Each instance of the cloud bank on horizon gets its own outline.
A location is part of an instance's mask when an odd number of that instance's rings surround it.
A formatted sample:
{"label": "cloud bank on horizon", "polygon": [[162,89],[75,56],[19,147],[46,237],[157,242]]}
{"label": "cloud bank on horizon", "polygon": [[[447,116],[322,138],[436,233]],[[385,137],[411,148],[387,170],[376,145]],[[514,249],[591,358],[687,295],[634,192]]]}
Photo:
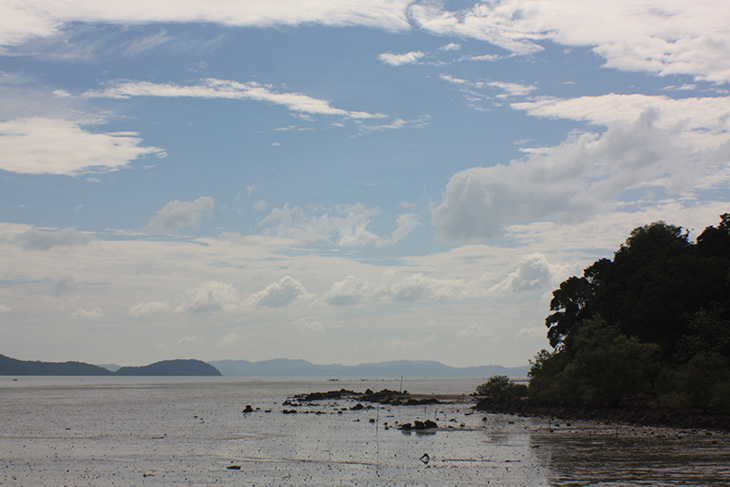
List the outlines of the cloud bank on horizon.
{"label": "cloud bank on horizon", "polygon": [[4,258],[0,280],[0,339],[9,355],[32,359],[138,363],[185,356],[259,360],[283,356],[323,363],[432,358],[456,366],[489,364],[522,365],[547,343],[541,330],[552,290],[564,279],[616,250],[633,228],[659,219],[682,226],[696,235],[730,209],[730,5],[724,2],[528,0],[449,2],[394,0],[263,1],[114,1],[97,4],[72,0],[23,0],[0,4],[0,249]]}

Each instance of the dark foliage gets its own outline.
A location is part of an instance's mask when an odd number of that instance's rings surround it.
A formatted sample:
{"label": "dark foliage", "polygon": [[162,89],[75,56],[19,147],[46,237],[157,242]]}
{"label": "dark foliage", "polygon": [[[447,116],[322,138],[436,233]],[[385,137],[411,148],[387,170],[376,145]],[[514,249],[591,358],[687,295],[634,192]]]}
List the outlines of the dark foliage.
{"label": "dark foliage", "polygon": [[62,363],[31,361],[24,361],[1,355],[0,356],[0,375],[15,375],[19,376],[30,375],[58,376],[75,375],[91,376],[106,375],[113,375],[113,372],[101,367],[85,363],[77,362],[66,362]]}
{"label": "dark foliage", "polygon": [[116,373],[116,375],[138,376],[220,376],[221,374],[216,368],[209,364],[198,360],[179,360],[170,360],[158,362],[146,366],[136,367],[122,367]]}
{"label": "dark foliage", "polygon": [[658,222],[635,229],[611,260],[601,259],[585,269],[582,277],[572,277],[565,281],[553,293],[550,309],[553,313],[546,318],[547,335],[554,352],[541,351],[532,364],[530,390],[531,396],[545,401],[578,404],[611,405],[645,403],[676,407],[696,407],[730,411],[730,214],[724,214],[718,227],[707,227],[693,244],[680,227]]}

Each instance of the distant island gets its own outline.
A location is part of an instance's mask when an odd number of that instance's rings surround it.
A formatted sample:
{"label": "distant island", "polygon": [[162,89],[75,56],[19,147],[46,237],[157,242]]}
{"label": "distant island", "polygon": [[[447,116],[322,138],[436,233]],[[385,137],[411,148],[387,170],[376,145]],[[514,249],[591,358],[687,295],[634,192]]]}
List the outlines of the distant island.
{"label": "distant island", "polygon": [[467,367],[460,368],[448,366],[436,361],[412,361],[406,360],[354,365],[318,365],[304,360],[276,359],[255,362],[243,360],[230,360],[212,361],[208,363],[198,360],[169,360],[138,367],[125,367],[114,364],[95,365],[73,361],[60,363],[36,361],[24,361],[8,357],[0,354],[0,376],[17,375],[57,376],[61,375],[108,376],[218,376],[263,377],[324,377],[328,378],[379,377],[427,377],[431,378],[446,377],[489,377],[495,375],[503,375],[512,378],[523,378],[527,376],[529,366],[509,367],[494,365]]}
{"label": "distant island", "polygon": [[57,362],[25,361],[16,359],[0,354],[0,375],[27,376],[220,376],[221,372],[208,363],[198,360],[170,360],[158,362],[146,366],[136,367],[122,367],[114,372],[104,367],[81,362],[71,361],[61,363]]}
{"label": "distant island", "polygon": [[488,377],[494,375],[504,375],[514,378],[523,378],[527,376],[529,366],[514,367],[506,367],[494,365],[467,367],[460,368],[448,366],[436,361],[410,361],[406,360],[375,363],[368,363],[350,366],[337,364],[329,365],[319,365],[303,360],[280,359],[252,362],[244,360],[233,360],[211,361],[210,363],[227,376],[270,377],[328,377],[332,378],[349,377],[471,377]]}

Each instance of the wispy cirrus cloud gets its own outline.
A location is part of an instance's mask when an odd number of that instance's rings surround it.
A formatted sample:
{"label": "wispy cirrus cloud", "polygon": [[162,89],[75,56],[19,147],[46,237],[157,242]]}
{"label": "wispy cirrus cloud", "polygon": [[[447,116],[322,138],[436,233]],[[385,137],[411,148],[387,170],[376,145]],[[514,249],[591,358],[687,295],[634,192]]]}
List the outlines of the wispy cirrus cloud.
{"label": "wispy cirrus cloud", "polygon": [[27,2],[4,2],[0,7],[0,44],[9,45],[18,44],[34,37],[46,37],[54,35],[70,23],[76,22],[118,24],[180,23],[197,22],[239,27],[267,27],[315,24],[330,26],[361,26],[374,27],[392,31],[402,31],[410,28],[407,15],[408,0],[353,0],[346,2],[334,0],[322,0],[315,3],[303,3],[297,0],[281,0],[274,3],[264,0],[250,0],[238,3],[221,0],[193,0],[181,3],[173,0],[157,0],[153,6],[142,0],[132,0],[102,4],[72,0],[61,2],[50,0],[34,0]]}
{"label": "wispy cirrus cloud", "polygon": [[91,98],[115,98],[120,99],[136,97],[201,98],[210,99],[225,99],[258,101],[280,105],[293,112],[309,115],[335,116],[358,120],[386,118],[385,114],[346,110],[332,106],[329,101],[315,98],[300,93],[277,91],[273,85],[251,81],[243,83],[229,80],[211,79],[203,79],[198,84],[184,85],[172,83],[155,83],[143,81],[117,81],[109,83],[106,87],[100,90],[89,90],[81,96]]}
{"label": "wispy cirrus cloud", "polygon": [[412,19],[420,29],[438,34],[472,38],[488,42],[516,54],[529,55],[544,50],[543,44],[548,41],[567,46],[588,47],[605,59],[605,66],[627,71],[642,71],[659,75],[688,74],[696,78],[720,84],[730,80],[730,6],[721,2],[690,3],[678,1],[647,1],[639,4],[631,0],[619,0],[598,4],[581,0],[560,0],[549,2],[534,0],[498,0],[491,2],[478,2],[464,9],[450,11],[435,3],[414,4],[408,9]]}

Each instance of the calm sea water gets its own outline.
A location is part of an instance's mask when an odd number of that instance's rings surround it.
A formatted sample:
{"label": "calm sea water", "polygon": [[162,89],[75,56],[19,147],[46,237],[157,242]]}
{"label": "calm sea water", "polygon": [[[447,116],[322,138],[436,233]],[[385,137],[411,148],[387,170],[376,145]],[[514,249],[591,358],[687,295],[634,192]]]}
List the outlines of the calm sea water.
{"label": "calm sea water", "polygon": [[[714,432],[604,425],[582,422],[556,424],[542,419],[473,413],[468,404],[385,407],[352,411],[353,402],[339,400],[299,406],[297,414],[282,414],[283,402],[294,394],[343,388],[358,390],[400,389],[400,380],[330,381],[321,379],[163,378],[22,377],[16,382],[0,376],[0,485],[45,486],[81,485],[90,486],[175,485],[298,486],[358,485],[363,486],[504,486],[581,485],[625,486],[638,485],[730,485],[730,444],[728,435]],[[401,387],[413,393],[470,394],[482,379],[405,379]],[[440,429],[430,434],[405,433],[394,428],[394,424],[429,419],[436,421]],[[246,415],[241,412],[247,404],[260,410]]]}

